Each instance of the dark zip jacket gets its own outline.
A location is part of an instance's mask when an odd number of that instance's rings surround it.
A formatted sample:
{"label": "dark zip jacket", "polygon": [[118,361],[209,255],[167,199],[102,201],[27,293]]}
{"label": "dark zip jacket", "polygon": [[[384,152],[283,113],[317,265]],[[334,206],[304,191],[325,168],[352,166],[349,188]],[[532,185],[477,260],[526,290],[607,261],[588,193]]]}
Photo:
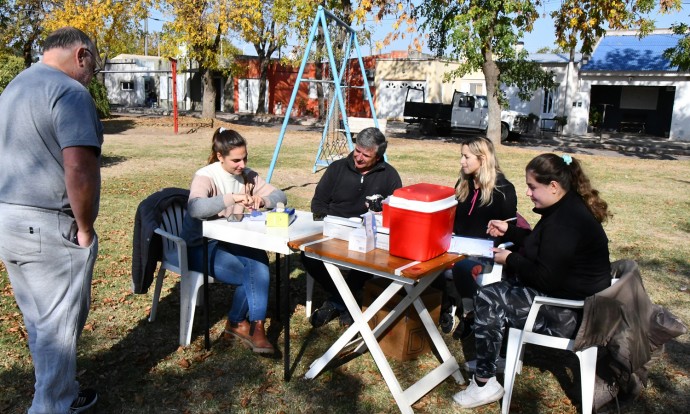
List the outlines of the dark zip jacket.
{"label": "dark zip jacket", "polygon": [[160,226],[162,219],[162,212],[172,204],[176,202],[186,206],[189,196],[189,190],[178,188],[165,188],[149,196],[140,203],[136,212],[133,234],[132,249],[132,284],[133,292],[140,294],[146,293],[152,282],[157,263],[162,259],[162,240],[160,235],[154,233],[154,230]]}
{"label": "dark zip jacket", "polygon": [[367,212],[366,197],[378,194],[385,198],[393,194],[394,190],[402,187],[402,181],[397,171],[389,164],[382,160],[378,163],[367,174],[362,174],[356,170],[352,152],[346,158],[338,160],[330,164],[317,186],[311,204],[311,210],[317,218],[329,215],[343,217],[356,217]]}

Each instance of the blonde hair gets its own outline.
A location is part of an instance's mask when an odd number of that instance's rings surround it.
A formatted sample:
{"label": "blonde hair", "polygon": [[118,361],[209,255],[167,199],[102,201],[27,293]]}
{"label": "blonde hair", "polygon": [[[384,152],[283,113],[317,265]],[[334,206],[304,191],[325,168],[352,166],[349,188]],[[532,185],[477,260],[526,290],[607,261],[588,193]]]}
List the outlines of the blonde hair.
{"label": "blonde hair", "polygon": [[[463,141],[461,147],[467,146],[470,152],[480,160],[480,168],[476,174],[481,192],[480,205],[485,206],[491,204],[493,200],[493,191],[496,186],[496,180],[498,175],[501,171],[495,154],[495,150],[491,141],[482,137],[475,137]],[[469,195],[469,180],[473,180],[474,176],[464,174],[461,167],[458,181],[456,185],[456,198],[461,202],[467,199]]]}

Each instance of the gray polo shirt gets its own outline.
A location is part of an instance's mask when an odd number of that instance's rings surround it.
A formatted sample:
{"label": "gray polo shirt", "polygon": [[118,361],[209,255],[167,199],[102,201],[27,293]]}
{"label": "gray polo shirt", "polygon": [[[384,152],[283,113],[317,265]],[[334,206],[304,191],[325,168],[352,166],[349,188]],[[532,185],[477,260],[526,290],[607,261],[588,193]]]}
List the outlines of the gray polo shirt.
{"label": "gray polo shirt", "polygon": [[103,139],[103,127],[98,117],[92,97],[84,86],[61,71],[41,63],[37,63],[19,74],[7,87],[0,96],[0,179],[0,202],[57,210],[67,210],[69,206],[65,182],[62,152],[64,148],[78,146],[93,147],[99,155]]}

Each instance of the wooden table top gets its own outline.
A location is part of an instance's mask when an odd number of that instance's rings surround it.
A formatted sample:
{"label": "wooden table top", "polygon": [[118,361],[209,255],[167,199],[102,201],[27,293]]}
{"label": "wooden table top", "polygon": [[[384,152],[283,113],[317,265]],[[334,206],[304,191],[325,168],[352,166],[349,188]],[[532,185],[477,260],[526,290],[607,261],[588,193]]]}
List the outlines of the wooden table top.
{"label": "wooden table top", "polygon": [[[291,241],[287,245],[294,250],[302,250],[322,257],[369,268],[378,271],[395,274],[395,270],[410,264],[413,260],[391,255],[387,250],[375,249],[366,253],[348,250],[348,241],[337,239],[330,239],[302,247],[308,243],[324,239],[322,233],[304,238]],[[406,268],[401,272],[401,276],[412,279],[418,279],[432,272],[447,269],[454,263],[464,259],[464,255],[445,253],[439,256]]]}

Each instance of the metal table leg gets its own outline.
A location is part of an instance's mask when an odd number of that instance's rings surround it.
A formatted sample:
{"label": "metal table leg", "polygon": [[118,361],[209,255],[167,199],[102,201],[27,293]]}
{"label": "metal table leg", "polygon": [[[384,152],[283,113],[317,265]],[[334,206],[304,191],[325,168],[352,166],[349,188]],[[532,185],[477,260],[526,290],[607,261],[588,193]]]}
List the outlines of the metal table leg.
{"label": "metal table leg", "polygon": [[208,351],[210,348],[210,309],[209,290],[208,286],[209,284],[208,275],[209,271],[208,266],[208,238],[202,236],[203,254],[203,273],[204,277],[203,281],[204,303],[205,325],[205,346]]}

